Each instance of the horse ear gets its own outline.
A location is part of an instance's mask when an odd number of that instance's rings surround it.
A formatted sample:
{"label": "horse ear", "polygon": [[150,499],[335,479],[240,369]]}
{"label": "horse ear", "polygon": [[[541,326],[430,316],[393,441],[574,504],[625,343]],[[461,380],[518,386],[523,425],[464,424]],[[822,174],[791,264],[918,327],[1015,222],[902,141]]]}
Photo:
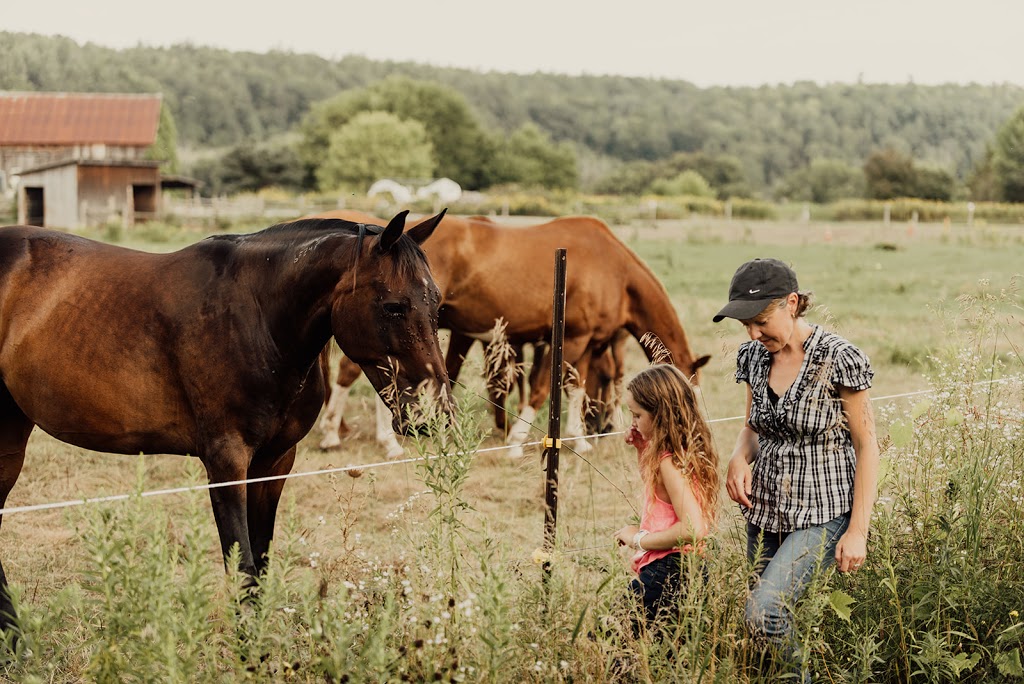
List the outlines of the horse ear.
{"label": "horse ear", "polygon": [[389,251],[403,234],[406,218],[408,214],[408,210],[404,210],[395,216],[381,234],[379,240],[379,249],[384,252]]}
{"label": "horse ear", "polygon": [[422,245],[432,234],[447,212],[447,207],[437,215],[420,223],[408,231],[408,235],[418,244]]}
{"label": "horse ear", "polygon": [[710,355],[705,355],[698,358],[694,361],[693,369],[695,371],[705,365],[710,361],[711,357]]}

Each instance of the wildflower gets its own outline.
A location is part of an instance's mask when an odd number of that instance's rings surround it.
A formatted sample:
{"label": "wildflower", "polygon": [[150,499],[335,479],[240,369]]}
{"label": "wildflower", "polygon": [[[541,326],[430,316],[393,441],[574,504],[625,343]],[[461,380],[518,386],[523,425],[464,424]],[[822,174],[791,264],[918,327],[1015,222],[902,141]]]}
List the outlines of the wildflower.
{"label": "wildflower", "polygon": [[1019,616],[1019,612],[1016,610],[1012,610],[1009,614],[1010,617],[1015,619]]}
{"label": "wildflower", "polygon": [[549,563],[552,559],[551,554],[546,551],[542,548],[538,547],[532,554],[532,559],[535,564]]}

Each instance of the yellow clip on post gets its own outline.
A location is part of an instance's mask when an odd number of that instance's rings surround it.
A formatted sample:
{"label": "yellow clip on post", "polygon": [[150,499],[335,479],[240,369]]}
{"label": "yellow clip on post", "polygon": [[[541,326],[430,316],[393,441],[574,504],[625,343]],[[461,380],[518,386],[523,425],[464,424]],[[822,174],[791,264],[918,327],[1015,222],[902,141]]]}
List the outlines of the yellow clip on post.
{"label": "yellow clip on post", "polygon": [[552,447],[560,449],[561,447],[561,439],[553,439],[549,436],[545,436],[542,443],[544,448],[550,448]]}

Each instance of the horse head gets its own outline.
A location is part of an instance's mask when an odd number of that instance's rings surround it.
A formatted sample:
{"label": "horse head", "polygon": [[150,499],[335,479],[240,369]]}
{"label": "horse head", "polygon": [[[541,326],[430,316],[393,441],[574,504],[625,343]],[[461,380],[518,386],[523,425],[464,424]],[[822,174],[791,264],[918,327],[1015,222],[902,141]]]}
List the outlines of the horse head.
{"label": "horse head", "polygon": [[680,368],[690,381],[692,385],[696,388],[700,386],[700,369],[710,361],[711,357],[709,354],[694,358],[689,364],[684,364]]}
{"label": "horse head", "polygon": [[[420,246],[432,233],[444,215],[444,211],[403,233],[407,212],[403,211],[392,219],[386,228],[369,225],[363,226],[370,237],[366,245],[358,245],[357,261],[352,279],[344,278],[338,285],[332,308],[332,331],[344,354],[359,365],[373,386],[392,410],[395,430],[409,433],[422,419],[421,402],[426,393],[433,396],[442,412],[451,413],[450,386],[438,337],[438,313],[440,295]],[[353,320],[367,322],[359,327],[349,324]]]}

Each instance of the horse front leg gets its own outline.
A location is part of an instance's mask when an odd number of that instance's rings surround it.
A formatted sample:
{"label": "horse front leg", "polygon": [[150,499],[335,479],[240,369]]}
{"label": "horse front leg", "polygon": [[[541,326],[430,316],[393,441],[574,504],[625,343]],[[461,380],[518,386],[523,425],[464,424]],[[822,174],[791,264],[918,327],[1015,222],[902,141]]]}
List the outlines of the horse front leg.
{"label": "horse front leg", "polygon": [[[8,496],[22,470],[27,442],[34,425],[17,406],[4,386],[0,384],[0,509],[4,506]],[[0,630],[13,632],[16,640],[19,633],[18,618],[9,592],[7,579],[2,564],[0,564]]]}
{"label": "horse front leg", "polygon": [[[263,482],[255,482],[247,484],[247,520],[250,545],[257,573],[262,573],[268,562],[268,556],[274,532],[278,505],[286,480],[279,479]],[[273,459],[260,459],[257,455],[249,469],[249,479],[255,479],[289,474],[294,466],[296,451],[294,446],[283,454]]]}
{"label": "horse front leg", "polygon": [[468,353],[475,341],[475,339],[452,330],[450,336],[448,348],[445,355],[446,371],[453,386],[456,382],[466,357]]}
{"label": "horse front leg", "polygon": [[391,409],[377,393],[375,397],[376,415],[376,440],[378,444],[384,447],[387,459],[401,459],[405,454],[405,450],[398,441],[393,426],[393,414]]}
{"label": "horse front leg", "polygon": [[340,448],[342,438],[349,434],[350,430],[344,419],[345,410],[351,387],[362,373],[362,369],[346,357],[342,357],[340,361],[336,381],[329,385],[329,396],[326,408],[320,420],[319,427],[323,436],[319,446],[320,450],[334,450]]}
{"label": "horse front leg", "polygon": [[534,357],[529,376],[530,391],[528,400],[521,403],[518,415],[513,417],[513,424],[506,437],[506,444],[510,446],[509,455],[513,457],[521,457],[523,453],[522,445],[527,439],[539,409],[547,398],[550,390],[547,380],[550,376],[551,359],[549,346],[536,345],[534,349]]}
{"label": "horse front leg", "polygon": [[[210,497],[225,564],[233,546],[238,544],[239,570],[250,576],[244,585],[253,587],[256,583],[256,569],[249,537],[247,509],[247,488],[245,484],[232,484],[210,488]],[[241,481],[247,477],[251,455],[240,439],[236,438],[222,442],[203,460],[211,484]]]}
{"label": "horse front leg", "polygon": [[513,366],[509,368],[498,368],[488,369],[487,385],[489,393],[489,400],[492,405],[496,428],[501,434],[506,434],[507,422],[506,406],[514,385],[518,389],[520,402],[524,401],[525,387],[525,380],[521,371],[524,354],[524,345],[510,345],[515,356],[508,362]]}
{"label": "horse front leg", "polygon": [[588,376],[592,355],[592,350],[588,347],[573,366],[574,370],[566,373],[565,391],[569,399],[564,433],[567,438],[576,438],[571,443],[571,448],[578,452],[590,452],[594,447],[585,439],[586,431],[584,421],[584,413],[586,409],[587,398],[584,379]]}

